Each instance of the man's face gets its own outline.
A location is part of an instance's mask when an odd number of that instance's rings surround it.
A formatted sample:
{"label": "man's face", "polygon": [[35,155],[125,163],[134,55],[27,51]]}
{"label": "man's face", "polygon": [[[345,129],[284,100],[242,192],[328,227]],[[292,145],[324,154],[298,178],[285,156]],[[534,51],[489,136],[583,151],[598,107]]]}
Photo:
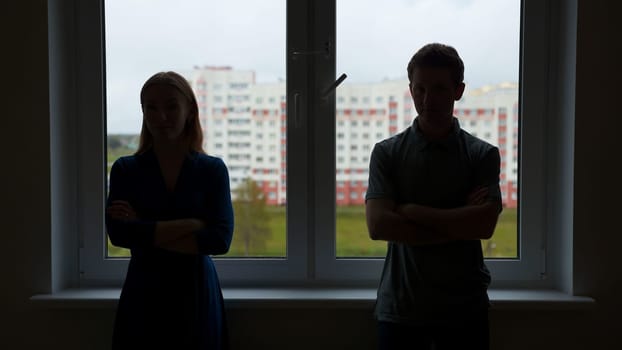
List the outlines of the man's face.
{"label": "man's face", "polygon": [[427,67],[418,67],[414,69],[410,85],[410,90],[414,103],[418,115],[426,121],[432,124],[446,123],[451,120],[453,115],[454,101],[459,100],[464,90],[464,83],[456,84],[452,78],[449,69],[445,68]]}

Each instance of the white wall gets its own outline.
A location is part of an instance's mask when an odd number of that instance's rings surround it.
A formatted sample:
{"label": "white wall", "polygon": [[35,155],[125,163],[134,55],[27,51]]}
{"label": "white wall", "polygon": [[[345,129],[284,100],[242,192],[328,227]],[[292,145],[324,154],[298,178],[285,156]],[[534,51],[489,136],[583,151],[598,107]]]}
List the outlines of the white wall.
{"label": "white wall", "polygon": [[[34,309],[28,302],[29,296],[51,290],[51,231],[53,226],[51,200],[50,111],[48,84],[47,3],[42,0],[32,0],[27,2],[7,2],[0,16],[3,72],[2,115],[0,144],[2,155],[0,218],[3,248],[0,253],[2,284],[0,291],[0,349],[35,349],[47,345],[46,349],[105,349],[109,347],[114,309]],[[569,260],[573,265],[568,287],[578,294],[590,295],[598,301],[593,311],[492,310],[492,344],[494,349],[560,349],[613,348],[622,342],[622,324],[620,320],[622,288],[622,263],[618,260],[622,246],[622,233],[619,216],[622,193],[617,181],[620,177],[619,132],[621,125],[618,107],[618,88],[621,80],[618,52],[622,52],[618,22],[614,15],[622,12],[621,2],[580,0],[578,15],[577,65],[575,102],[574,217],[568,217],[574,229]],[[261,348],[272,344],[274,348],[374,348],[375,334],[370,309],[274,309],[230,309],[229,318],[234,347],[238,349]]]}

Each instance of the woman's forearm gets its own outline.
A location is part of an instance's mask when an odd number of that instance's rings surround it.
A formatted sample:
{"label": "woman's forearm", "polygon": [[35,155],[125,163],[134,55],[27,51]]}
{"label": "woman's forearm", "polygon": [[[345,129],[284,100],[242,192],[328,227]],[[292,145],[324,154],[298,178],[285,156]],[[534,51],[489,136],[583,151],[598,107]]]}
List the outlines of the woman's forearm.
{"label": "woman's forearm", "polygon": [[192,234],[187,234],[189,235],[183,236],[176,240],[171,241],[167,241],[167,242],[159,246],[159,247],[163,249],[185,254],[198,254],[198,247],[197,240],[196,236]]}
{"label": "woman's forearm", "polygon": [[192,234],[193,233],[205,227],[205,224],[202,220],[190,218],[188,219],[181,219],[166,221],[158,221],[155,225],[154,244],[159,247],[165,247],[173,242],[189,237],[196,241]]}

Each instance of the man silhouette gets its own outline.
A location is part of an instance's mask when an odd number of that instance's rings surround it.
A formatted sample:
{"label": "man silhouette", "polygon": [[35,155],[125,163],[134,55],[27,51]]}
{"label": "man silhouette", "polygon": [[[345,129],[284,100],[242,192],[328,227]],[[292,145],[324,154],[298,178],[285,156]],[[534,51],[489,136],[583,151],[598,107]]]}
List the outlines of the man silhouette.
{"label": "man silhouette", "polygon": [[377,297],[375,315],[378,321],[379,349],[489,349],[487,288],[490,282],[490,274],[484,263],[480,240],[492,237],[502,207],[499,185],[500,158],[498,149],[462,130],[457,119],[453,115],[454,102],[461,98],[465,87],[463,82],[464,70],[463,62],[454,48],[443,44],[427,44],[414,54],[408,65],[409,89],[418,115],[410,127],[398,134],[376,144],[371,155],[368,189],[366,195],[366,217],[371,239],[388,241],[388,249]]}

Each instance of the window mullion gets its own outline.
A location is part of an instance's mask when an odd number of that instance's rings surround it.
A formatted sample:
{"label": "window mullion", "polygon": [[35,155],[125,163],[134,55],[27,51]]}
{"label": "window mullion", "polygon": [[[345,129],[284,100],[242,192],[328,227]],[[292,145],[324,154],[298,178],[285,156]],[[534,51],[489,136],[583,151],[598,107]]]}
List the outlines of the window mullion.
{"label": "window mullion", "polygon": [[335,49],[335,9],[336,5],[334,0],[315,1],[313,24],[312,50],[315,52],[313,65],[314,71],[314,89],[313,138],[312,169],[314,174],[312,188],[314,195],[314,243],[315,250],[313,256],[314,276],[315,280],[324,280],[322,268],[327,261],[331,261],[335,259],[335,171],[335,91],[325,91],[335,80]]}

